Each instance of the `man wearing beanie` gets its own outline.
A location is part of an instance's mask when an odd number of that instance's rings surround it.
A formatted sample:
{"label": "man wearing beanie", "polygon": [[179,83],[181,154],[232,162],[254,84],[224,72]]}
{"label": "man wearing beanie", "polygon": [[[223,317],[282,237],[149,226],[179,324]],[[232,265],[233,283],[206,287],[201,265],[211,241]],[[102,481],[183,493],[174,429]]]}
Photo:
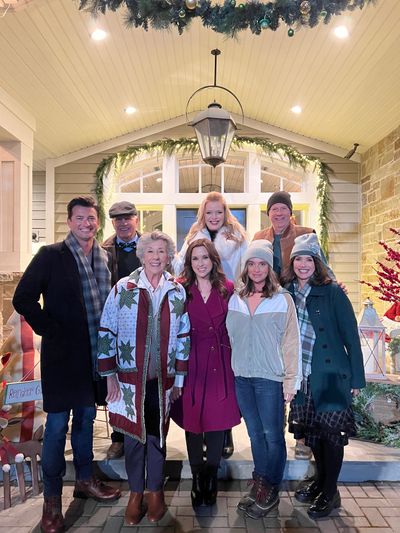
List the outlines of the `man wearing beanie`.
{"label": "man wearing beanie", "polygon": [[[256,233],[253,240],[266,239],[273,243],[273,269],[281,279],[290,263],[290,257],[296,237],[301,235],[316,232],[311,228],[296,225],[291,219],[293,207],[290,194],[285,191],[277,191],[270,196],[267,203],[267,213],[271,223],[270,227]],[[310,448],[305,446],[302,442],[296,440],[295,453],[296,459],[310,459],[312,455]]]}
{"label": "man wearing beanie", "polygon": [[299,226],[294,223],[291,219],[292,213],[292,203],[290,194],[284,191],[277,191],[270,196],[267,203],[267,214],[271,222],[271,226],[256,233],[253,240],[266,239],[273,243],[273,269],[281,279],[290,262],[290,256],[294,243],[296,237],[303,234],[315,232],[312,228]]}
{"label": "man wearing beanie", "polygon": [[[103,242],[102,247],[109,253],[109,268],[111,272],[111,285],[113,286],[122,278],[127,276],[142,265],[136,254],[136,246],[139,239],[140,235],[137,231],[138,219],[138,214],[135,205],[126,201],[113,203],[109,210],[109,216],[111,220],[116,233]],[[114,430],[111,435],[112,442],[107,452],[107,459],[119,459],[124,453],[124,435]]]}

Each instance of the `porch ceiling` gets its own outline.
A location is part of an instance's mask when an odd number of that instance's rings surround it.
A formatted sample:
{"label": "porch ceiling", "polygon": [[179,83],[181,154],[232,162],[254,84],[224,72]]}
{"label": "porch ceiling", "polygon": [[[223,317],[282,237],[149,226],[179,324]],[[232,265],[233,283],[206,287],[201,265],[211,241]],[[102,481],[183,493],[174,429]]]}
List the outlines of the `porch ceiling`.
{"label": "porch ceiling", "polygon": [[[236,39],[228,39],[202,27],[197,20],[183,36],[173,32],[124,28],[123,12],[110,13],[95,20],[87,13],[78,11],[77,3],[70,0],[31,0],[19,9],[9,11],[0,21],[0,86],[35,116],[37,123],[34,155],[35,169],[42,169],[46,158],[58,156],[183,116],[188,98],[196,89],[213,81],[213,60],[209,50],[217,47],[223,52],[219,59],[218,82],[233,91],[241,101],[246,117],[347,149],[358,141],[361,154],[400,124],[400,0],[378,0],[377,4],[313,29],[302,29],[289,39],[284,26],[275,32],[265,30],[259,37],[243,31]],[[239,113],[234,101],[221,92],[204,91],[193,103],[189,112],[204,108],[214,97],[232,112]],[[332,34],[333,27],[346,20],[350,29],[350,38],[340,41]],[[89,34],[97,24],[109,33],[108,38],[100,42],[92,41]],[[294,115],[290,110],[295,103],[303,107],[302,115]],[[133,105],[138,111],[132,115],[125,115],[124,107]]]}

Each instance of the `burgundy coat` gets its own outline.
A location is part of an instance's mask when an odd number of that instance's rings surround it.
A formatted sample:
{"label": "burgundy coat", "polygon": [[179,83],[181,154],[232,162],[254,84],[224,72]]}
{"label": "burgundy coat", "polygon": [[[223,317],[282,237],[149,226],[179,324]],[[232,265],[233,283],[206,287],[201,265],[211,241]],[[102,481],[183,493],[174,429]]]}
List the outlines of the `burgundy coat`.
{"label": "burgundy coat", "polygon": [[231,367],[231,349],[225,323],[229,298],[233,291],[233,283],[227,280],[228,297],[225,301],[214,287],[206,303],[195,285],[191,287],[192,298],[187,303],[187,310],[189,315],[191,326],[190,338],[191,342],[188,371],[183,390],[182,397],[172,405],[171,416],[176,423],[185,430],[196,433],[229,429],[240,423],[240,414],[236,399],[233,373]]}

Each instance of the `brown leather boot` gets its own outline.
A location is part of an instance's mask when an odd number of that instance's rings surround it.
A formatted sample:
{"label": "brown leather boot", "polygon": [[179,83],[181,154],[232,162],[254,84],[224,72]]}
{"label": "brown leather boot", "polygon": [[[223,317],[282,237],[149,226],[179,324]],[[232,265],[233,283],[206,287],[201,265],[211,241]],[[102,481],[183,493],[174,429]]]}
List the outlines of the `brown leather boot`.
{"label": "brown leather boot", "polygon": [[111,502],[116,500],[121,497],[121,493],[119,489],[114,489],[113,487],[106,485],[95,477],[93,477],[87,480],[76,480],[75,487],[73,495],[76,498],[81,498],[83,499],[92,498],[100,502]]}
{"label": "brown leather boot", "polygon": [[143,493],[131,492],[128,504],[125,511],[125,520],[128,525],[133,525],[138,524],[146,513],[146,507],[143,503]]}
{"label": "brown leather boot", "polygon": [[124,454],[124,443],[122,442],[113,442],[108,449],[107,452],[106,456],[108,460],[112,460],[121,458]]}
{"label": "brown leather boot", "polygon": [[63,532],[65,528],[64,519],[62,513],[62,509],[61,496],[53,496],[44,499],[43,512],[40,526],[43,533],[58,533]]}
{"label": "brown leather boot", "polygon": [[164,493],[162,489],[158,491],[151,491],[147,493],[147,502],[148,506],[147,517],[150,522],[156,522],[161,520],[167,510],[167,507],[164,500]]}

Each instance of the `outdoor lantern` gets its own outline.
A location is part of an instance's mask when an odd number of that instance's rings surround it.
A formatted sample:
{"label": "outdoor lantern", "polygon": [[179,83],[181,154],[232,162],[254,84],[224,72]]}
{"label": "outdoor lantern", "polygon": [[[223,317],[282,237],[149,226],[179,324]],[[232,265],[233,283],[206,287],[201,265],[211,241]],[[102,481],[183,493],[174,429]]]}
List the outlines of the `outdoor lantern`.
{"label": "outdoor lantern", "polygon": [[[194,127],[196,134],[201,155],[204,162],[214,167],[226,161],[228,154],[235,132],[237,128],[235,122],[228,112],[222,108],[220,104],[215,101],[209,105],[207,109],[199,113],[189,124]],[[242,119],[244,123],[244,115],[242,106],[239,100],[233,92],[226,88],[217,84],[217,57],[221,53],[219,49],[215,49],[210,52],[214,57],[214,83],[197,89],[190,97],[186,106],[186,118],[188,115],[188,110],[190,102],[194,96],[204,89],[215,88],[223,90],[229,93],[236,101],[241,109]]]}
{"label": "outdoor lantern", "polygon": [[363,302],[364,308],[358,318],[359,327],[358,325],[364,364],[365,373],[367,379],[385,379],[386,375],[385,333],[385,328],[382,324],[371,300],[368,298]]}
{"label": "outdoor lantern", "polygon": [[190,124],[194,127],[196,134],[202,158],[206,163],[214,167],[226,161],[230,146],[237,128],[235,122],[228,112],[222,108],[220,104],[214,102],[208,106],[207,110],[200,112]]}

